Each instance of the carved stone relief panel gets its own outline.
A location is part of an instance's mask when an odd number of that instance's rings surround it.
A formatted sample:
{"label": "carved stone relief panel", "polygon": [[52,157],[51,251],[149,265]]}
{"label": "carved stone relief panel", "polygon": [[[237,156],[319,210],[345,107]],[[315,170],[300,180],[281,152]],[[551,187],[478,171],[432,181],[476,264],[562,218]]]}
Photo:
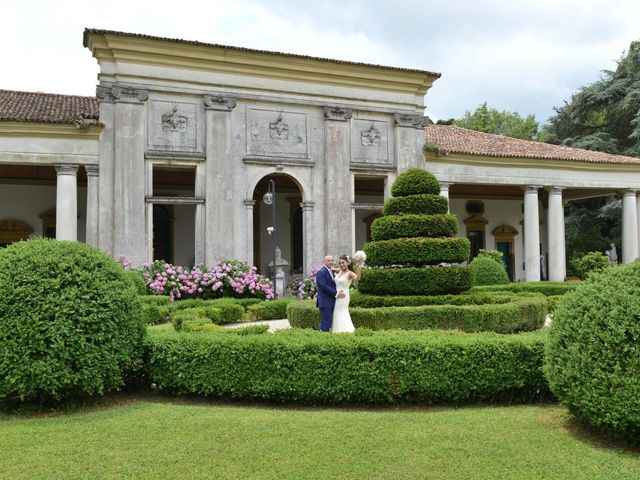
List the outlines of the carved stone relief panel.
{"label": "carved stone relief panel", "polygon": [[390,164],[389,155],[389,122],[384,120],[357,118],[352,121],[351,142],[351,156],[352,162],[359,163],[382,164]]}
{"label": "carved stone relief panel", "polygon": [[200,105],[195,103],[179,102],[168,100],[151,100],[149,114],[148,151],[199,153],[203,151],[203,124]]}
{"label": "carved stone relief panel", "polygon": [[305,113],[289,111],[281,109],[247,108],[247,155],[276,156],[299,158],[308,158],[307,122],[307,118]]}

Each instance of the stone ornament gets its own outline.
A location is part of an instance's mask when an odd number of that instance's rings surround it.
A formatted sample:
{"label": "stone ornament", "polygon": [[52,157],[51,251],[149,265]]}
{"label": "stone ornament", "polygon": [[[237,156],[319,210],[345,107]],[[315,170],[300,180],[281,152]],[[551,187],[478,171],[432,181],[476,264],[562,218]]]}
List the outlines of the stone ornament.
{"label": "stone ornament", "polygon": [[394,121],[397,127],[406,127],[413,128],[422,129],[428,125],[433,123],[429,117],[416,114],[394,114]]}
{"label": "stone ornament", "polygon": [[352,118],[353,113],[351,108],[333,107],[324,107],[324,115],[326,120],[342,121],[346,121]]}
{"label": "stone ornament", "polygon": [[187,129],[188,122],[188,118],[186,116],[178,115],[177,112],[177,106],[174,105],[170,113],[162,114],[162,127],[163,131],[168,131],[172,132],[185,133]]}
{"label": "stone ornament", "polygon": [[270,137],[275,139],[282,140],[286,140],[288,137],[289,125],[283,121],[282,113],[279,113],[276,121],[269,124],[269,131]]}
{"label": "stone ornament", "polygon": [[226,96],[204,95],[203,99],[205,106],[208,110],[225,111],[230,111],[234,109],[237,103],[235,97]]}
{"label": "stone ornament", "polygon": [[117,85],[112,87],[98,86],[96,89],[96,95],[99,100],[109,102],[132,103],[142,103],[148,99],[148,91],[144,89],[138,89],[126,87],[122,87]]}
{"label": "stone ornament", "polygon": [[380,142],[381,132],[377,129],[375,127],[372,121],[369,128],[361,132],[360,136],[361,138],[361,144],[368,147],[379,146]]}

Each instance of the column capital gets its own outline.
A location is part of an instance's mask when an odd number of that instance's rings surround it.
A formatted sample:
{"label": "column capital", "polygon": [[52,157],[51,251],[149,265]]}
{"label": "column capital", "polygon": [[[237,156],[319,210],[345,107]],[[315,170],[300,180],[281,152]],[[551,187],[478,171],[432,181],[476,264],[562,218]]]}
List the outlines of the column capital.
{"label": "column capital", "polygon": [[252,199],[248,199],[244,200],[244,202],[245,205],[248,210],[252,210],[254,207],[256,203],[256,201]]}
{"label": "column capital", "polygon": [[451,182],[439,182],[441,191],[442,190],[447,190],[455,183]]}
{"label": "column capital", "polygon": [[340,121],[347,121],[352,118],[353,112],[351,108],[334,107],[330,106],[324,106],[324,114],[325,120]]}
{"label": "column capital", "polygon": [[58,175],[68,175],[77,176],[77,172],[79,167],[79,165],[75,164],[55,164],[54,166]]}
{"label": "column capital", "polygon": [[99,174],[99,165],[95,165],[89,164],[88,165],[84,165],[85,171],[87,176],[97,177]]}
{"label": "column capital", "polygon": [[423,116],[419,114],[396,113],[394,116],[394,124],[398,127],[406,127],[410,128],[423,129],[428,125],[433,123],[428,116]]}
{"label": "column capital", "polygon": [[303,211],[309,211],[313,210],[315,203],[316,202],[311,201],[307,201],[305,202],[301,202],[300,205]]}
{"label": "column capital", "polygon": [[638,189],[632,188],[627,189],[623,190],[623,195],[626,196],[634,196],[638,193]]}
{"label": "column capital", "polygon": [[548,193],[551,194],[560,194],[567,188],[563,186],[551,186],[553,187],[548,187]]}
{"label": "column capital", "polygon": [[120,103],[143,104],[148,98],[148,90],[122,86],[117,84],[112,86],[108,86],[98,85],[96,88],[96,96],[101,102]]}
{"label": "column capital", "polygon": [[236,98],[231,96],[213,95],[204,95],[203,99],[206,109],[209,110],[222,111],[229,112],[235,108],[237,103]]}
{"label": "column capital", "polygon": [[533,193],[538,194],[538,190],[542,188],[542,186],[538,185],[527,185],[525,188],[525,194],[531,194]]}

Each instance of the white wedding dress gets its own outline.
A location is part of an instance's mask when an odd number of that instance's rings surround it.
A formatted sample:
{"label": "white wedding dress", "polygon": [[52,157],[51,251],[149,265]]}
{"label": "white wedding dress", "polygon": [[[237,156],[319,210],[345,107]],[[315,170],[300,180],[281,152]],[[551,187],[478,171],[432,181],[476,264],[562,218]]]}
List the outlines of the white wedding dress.
{"label": "white wedding dress", "polygon": [[331,332],[334,333],[354,332],[355,328],[352,322],[349,311],[349,303],[350,301],[349,288],[352,282],[348,274],[340,274],[335,277],[336,286],[337,290],[343,290],[346,295],[344,298],[337,298],[333,312]]}

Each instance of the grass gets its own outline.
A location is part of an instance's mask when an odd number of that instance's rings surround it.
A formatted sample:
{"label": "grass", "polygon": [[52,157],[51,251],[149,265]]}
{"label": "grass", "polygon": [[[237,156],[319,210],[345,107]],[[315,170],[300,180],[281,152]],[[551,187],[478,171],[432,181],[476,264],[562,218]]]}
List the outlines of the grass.
{"label": "grass", "polygon": [[80,478],[87,479],[133,478],[242,479],[499,479],[640,479],[640,455],[593,437],[572,423],[564,408],[556,405],[537,405],[505,407],[350,409],[243,406],[203,402],[193,403],[150,398],[126,398],[74,413],[28,416],[0,414],[0,479]]}

